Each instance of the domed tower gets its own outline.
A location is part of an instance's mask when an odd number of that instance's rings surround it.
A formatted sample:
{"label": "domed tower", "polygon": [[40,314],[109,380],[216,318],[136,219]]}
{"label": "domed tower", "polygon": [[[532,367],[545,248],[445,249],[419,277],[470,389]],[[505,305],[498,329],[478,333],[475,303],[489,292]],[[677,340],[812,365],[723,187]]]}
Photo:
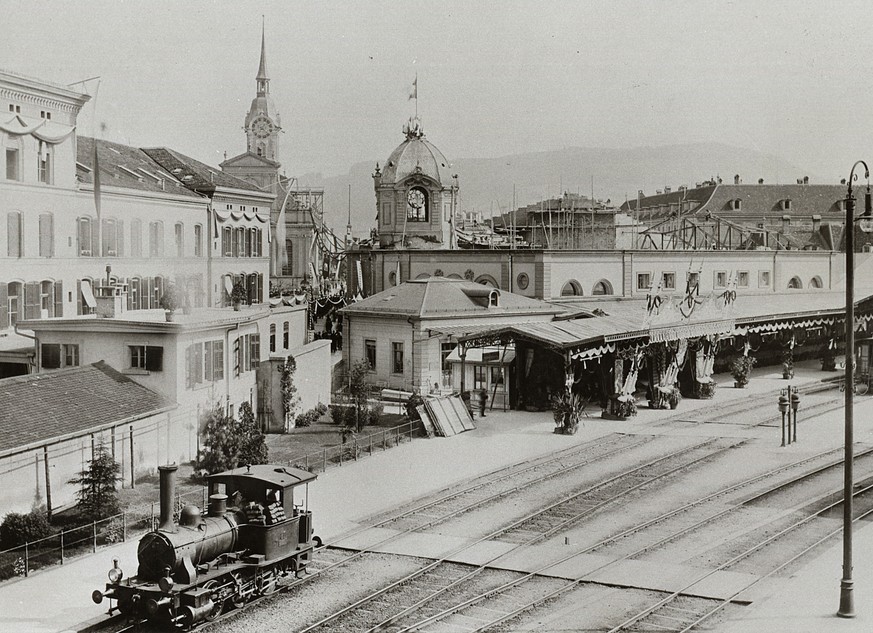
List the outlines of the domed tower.
{"label": "domed tower", "polygon": [[377,207],[379,243],[381,247],[410,248],[454,248],[453,231],[453,217],[457,202],[458,185],[456,175],[451,175],[450,164],[440,150],[427,140],[417,117],[409,120],[403,129],[406,139],[391,153],[382,170],[377,163],[373,176]]}

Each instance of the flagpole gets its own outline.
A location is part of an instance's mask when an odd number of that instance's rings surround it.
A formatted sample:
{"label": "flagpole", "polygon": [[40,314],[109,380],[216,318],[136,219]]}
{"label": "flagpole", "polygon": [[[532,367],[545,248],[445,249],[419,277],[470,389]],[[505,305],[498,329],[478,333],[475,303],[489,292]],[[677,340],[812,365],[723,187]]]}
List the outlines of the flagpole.
{"label": "flagpole", "polygon": [[418,117],[418,90],[417,77],[417,73],[416,71],[415,82],[415,115],[417,119]]}

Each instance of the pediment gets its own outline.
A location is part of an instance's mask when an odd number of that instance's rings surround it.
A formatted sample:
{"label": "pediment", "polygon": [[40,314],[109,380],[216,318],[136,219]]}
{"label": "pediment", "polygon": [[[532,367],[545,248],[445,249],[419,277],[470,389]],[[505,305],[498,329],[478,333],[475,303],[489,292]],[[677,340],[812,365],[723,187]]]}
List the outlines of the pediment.
{"label": "pediment", "polygon": [[219,165],[224,169],[226,167],[240,167],[249,168],[253,167],[270,168],[274,169],[279,167],[281,163],[247,152],[226,160]]}

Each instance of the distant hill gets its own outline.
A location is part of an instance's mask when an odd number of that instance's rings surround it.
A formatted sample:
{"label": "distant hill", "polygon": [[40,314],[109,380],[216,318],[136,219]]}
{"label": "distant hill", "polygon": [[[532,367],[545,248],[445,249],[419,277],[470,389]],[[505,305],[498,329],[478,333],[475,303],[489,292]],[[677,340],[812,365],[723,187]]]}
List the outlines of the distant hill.
{"label": "distant hill", "polygon": [[[530,204],[563,191],[573,191],[590,196],[592,179],[595,197],[618,204],[636,196],[638,188],[650,195],[667,186],[677,189],[681,185],[692,187],[697,183],[717,176],[731,183],[738,173],[745,184],[752,184],[763,178],[766,183],[794,183],[798,178],[809,176],[811,183],[823,183],[814,174],[777,156],[743,148],[714,143],[691,144],[625,149],[583,148],[576,147],[490,158],[461,158],[453,160],[452,171],[459,175],[461,210],[479,210],[486,216],[508,210],[512,203],[514,185],[517,205]],[[366,235],[375,224],[376,209],[371,174],[377,161],[383,164],[384,156],[367,163],[354,164],[347,175],[324,177],[319,174],[309,174],[299,178],[302,184],[324,187],[326,216],[330,225],[339,233],[344,233],[347,222],[349,190],[351,184],[351,210],[353,230],[356,235]]]}

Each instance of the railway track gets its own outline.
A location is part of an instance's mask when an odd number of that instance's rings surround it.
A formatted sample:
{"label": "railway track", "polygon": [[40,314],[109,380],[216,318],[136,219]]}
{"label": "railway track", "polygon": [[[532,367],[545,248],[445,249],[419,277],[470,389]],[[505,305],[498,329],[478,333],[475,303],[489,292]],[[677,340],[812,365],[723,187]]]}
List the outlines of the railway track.
{"label": "railway track", "polygon": [[[386,631],[393,633],[406,633],[412,631],[455,631],[459,633],[470,633],[488,630],[577,588],[580,584],[591,580],[594,575],[622,562],[634,558],[713,521],[741,507],[736,506],[716,513],[661,539],[589,571],[585,575],[566,582],[554,589],[544,591],[533,600],[513,600],[513,594],[525,583],[541,576],[553,568],[585,554],[594,552],[610,542],[620,539],[721,496],[763,480],[778,472],[794,468],[831,453],[838,453],[836,449],[743,481],[696,501],[689,503],[541,567],[501,586],[491,589],[413,623],[398,627],[396,623],[414,612],[412,607],[370,628],[367,632]],[[688,630],[703,620],[702,614],[685,606],[678,606],[675,602],[687,598],[684,593],[704,579],[731,566],[787,533],[840,506],[839,502],[826,505],[762,542],[756,544],[712,570],[702,573],[691,582],[613,629],[613,633],[638,623],[652,630]],[[796,484],[840,464],[840,460],[803,474],[776,488],[783,488],[791,483]],[[711,600],[698,599],[707,606],[706,617],[710,617],[760,580],[755,581],[720,604],[717,608],[711,608]],[[768,574],[772,575],[840,531],[836,530]],[[510,609],[497,609],[491,604],[485,608],[479,604],[487,600],[494,601],[496,596],[509,597],[503,603],[513,605]],[[671,624],[691,621],[689,628],[674,629]],[[819,501],[833,495],[831,491],[819,497]],[[873,489],[869,487],[855,494],[862,494]],[[870,455],[873,451],[869,449],[863,455]],[[643,619],[650,616],[644,624]]]}
{"label": "railway track", "polygon": [[[309,633],[320,630],[337,630],[343,625],[338,621],[361,608],[374,613],[383,613],[388,608],[401,606],[404,610],[418,607],[470,580],[509,555],[552,536],[586,516],[620,500],[622,496],[627,495],[643,487],[692,467],[736,446],[737,442],[706,451],[702,450],[716,443],[718,439],[707,440],[679,450],[628,470],[605,481],[534,512],[508,526],[500,527],[489,534],[444,553],[437,559],[424,567],[382,588],[302,629],[299,633]],[[456,577],[445,574],[442,570],[450,560],[484,542],[494,540],[523,525],[529,526],[539,516],[548,516],[549,520],[537,531],[509,549],[476,566],[473,570]],[[584,498],[586,494],[594,493],[620,481],[637,480],[609,498],[576,506],[574,515],[555,513],[556,509]],[[396,589],[415,580],[432,588],[431,592],[424,598],[411,605],[402,606],[391,599],[390,594]],[[690,458],[670,466],[669,461],[690,455]],[[646,469],[655,471],[646,476]],[[450,582],[442,582],[449,577]]]}

